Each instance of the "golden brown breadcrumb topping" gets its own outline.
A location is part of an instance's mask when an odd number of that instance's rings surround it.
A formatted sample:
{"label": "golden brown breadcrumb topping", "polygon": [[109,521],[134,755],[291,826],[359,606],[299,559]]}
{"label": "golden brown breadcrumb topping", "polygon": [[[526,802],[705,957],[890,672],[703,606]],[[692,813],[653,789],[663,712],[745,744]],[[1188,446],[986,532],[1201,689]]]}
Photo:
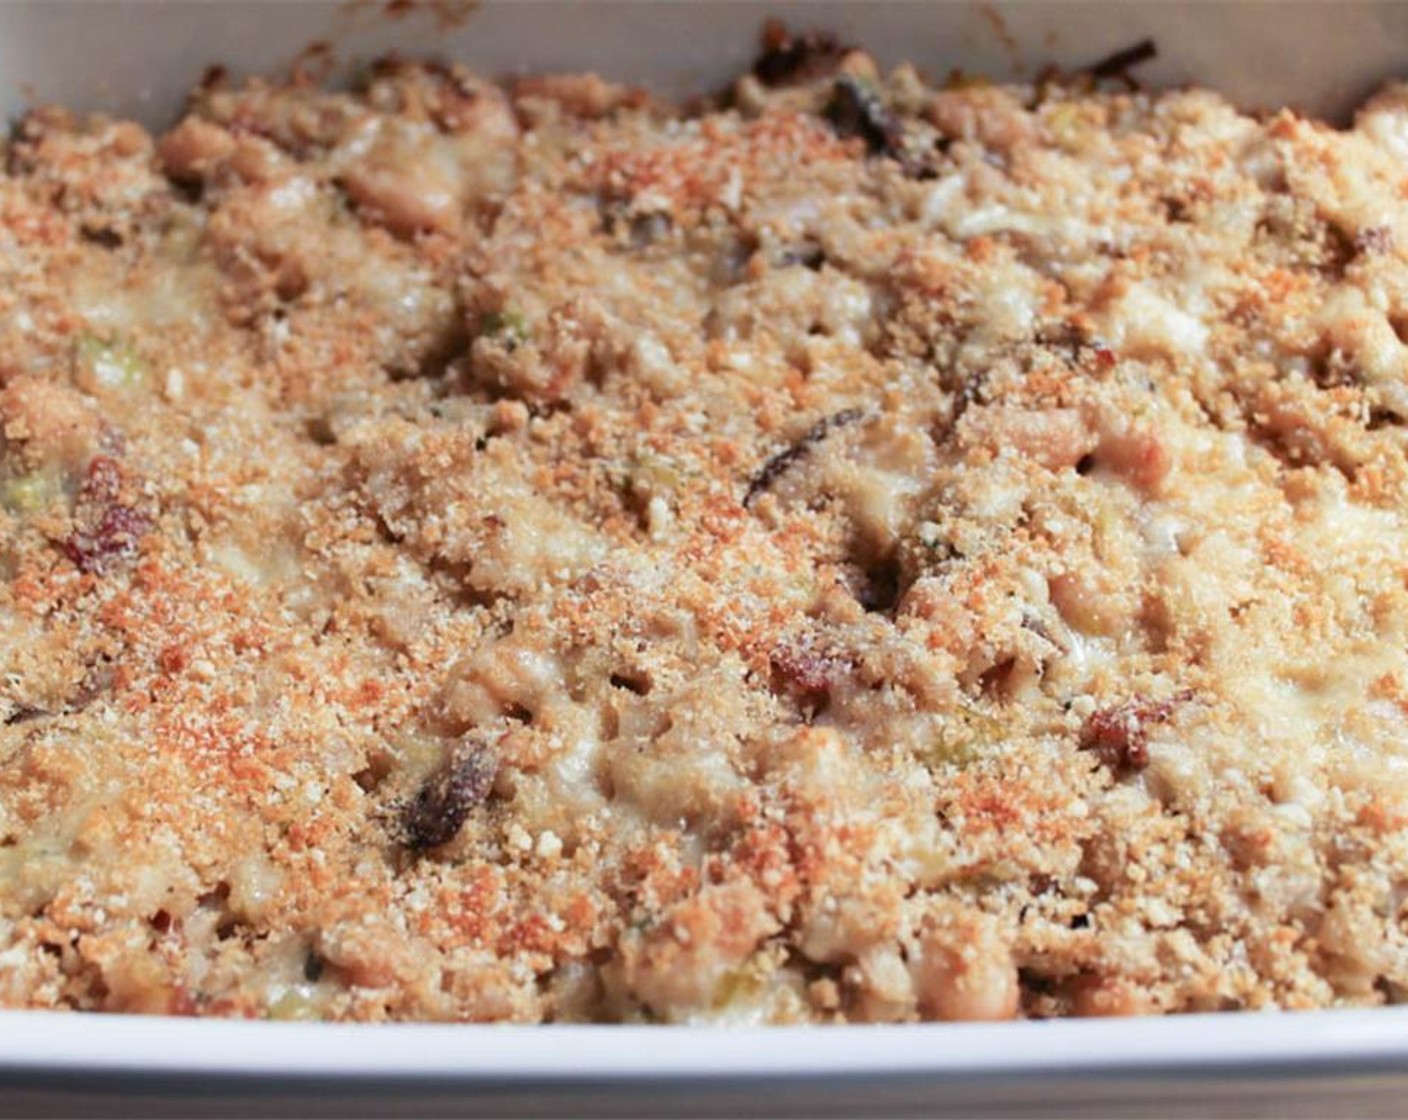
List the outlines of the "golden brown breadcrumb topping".
{"label": "golden brown breadcrumb topping", "polygon": [[451,66],[382,63],[354,94],[294,81],[205,84],[170,132],[47,108],[26,116],[5,148],[0,213],[0,1004],[276,1018],[808,1022],[974,1019],[1397,1002],[1408,981],[1408,89],[1391,87],[1342,131],[1292,113],[1246,116],[1206,90],[1150,94],[1099,81],[934,86],[828,41],[773,36],[766,56],[726,96],[686,110],[587,74],[494,84]]}

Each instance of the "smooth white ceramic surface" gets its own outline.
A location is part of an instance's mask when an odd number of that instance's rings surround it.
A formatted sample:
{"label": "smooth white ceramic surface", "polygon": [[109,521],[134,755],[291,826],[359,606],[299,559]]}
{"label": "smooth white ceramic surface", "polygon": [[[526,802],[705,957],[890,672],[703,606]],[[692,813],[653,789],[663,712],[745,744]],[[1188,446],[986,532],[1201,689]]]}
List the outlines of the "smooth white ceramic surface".
{"label": "smooth white ceramic surface", "polygon": [[588,1077],[596,1079],[791,1076],[1061,1073],[1138,1069],[1145,1072],[1254,1065],[1260,1068],[1348,1062],[1376,1065],[1408,1060],[1408,1008],[1314,1013],[1249,1013],[1137,1019],[828,1028],[512,1027],[485,1025],[344,1025],[0,1012],[0,1068],[226,1074],[256,1071],[284,1077],[489,1079],[523,1077],[543,1080]]}

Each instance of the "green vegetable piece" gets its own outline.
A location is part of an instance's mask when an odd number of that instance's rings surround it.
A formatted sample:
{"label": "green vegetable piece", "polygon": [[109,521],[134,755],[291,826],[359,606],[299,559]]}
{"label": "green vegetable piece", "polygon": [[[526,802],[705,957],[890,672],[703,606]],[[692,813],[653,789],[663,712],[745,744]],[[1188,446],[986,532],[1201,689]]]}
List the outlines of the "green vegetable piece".
{"label": "green vegetable piece", "polygon": [[1002,723],[970,703],[959,702],[957,718],[945,726],[927,751],[923,752],[925,763],[931,768],[946,765],[964,766],[976,760],[991,746],[1001,743],[1006,736]]}
{"label": "green vegetable piece", "polygon": [[765,988],[765,979],[758,962],[753,958],[741,966],[727,971],[720,979],[711,999],[712,1010],[723,1010],[736,1003],[748,1003],[756,1000]]}
{"label": "green vegetable piece", "polygon": [[637,454],[629,478],[629,485],[633,492],[645,491],[651,494],[668,492],[679,488],[683,481],[681,472],[672,460],[648,451]]}
{"label": "green vegetable piece", "polygon": [[121,342],[106,342],[94,335],[86,334],[79,337],[74,346],[73,371],[75,383],[86,392],[97,394],[131,391],[143,387],[148,379],[148,366],[131,347]]}
{"label": "green vegetable piece", "polygon": [[527,321],[522,313],[511,309],[507,309],[501,312],[492,312],[483,316],[480,321],[480,334],[486,337],[498,337],[506,346],[513,347],[527,340],[529,333]]}
{"label": "green vegetable piece", "polygon": [[266,1011],[266,1016],[269,1020],[286,1021],[305,1021],[316,1020],[321,1017],[317,1006],[313,999],[299,990],[291,988],[281,995]]}
{"label": "green vegetable piece", "polygon": [[62,488],[57,472],[52,470],[39,470],[31,473],[6,479],[0,483],[0,504],[12,514],[32,514],[43,510],[60,495]]}

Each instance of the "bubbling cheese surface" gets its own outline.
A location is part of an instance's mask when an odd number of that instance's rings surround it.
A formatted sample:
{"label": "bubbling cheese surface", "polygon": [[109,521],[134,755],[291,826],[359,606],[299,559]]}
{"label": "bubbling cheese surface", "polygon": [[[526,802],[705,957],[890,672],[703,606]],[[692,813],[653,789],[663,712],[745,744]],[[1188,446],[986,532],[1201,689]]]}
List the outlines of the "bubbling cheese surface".
{"label": "bubbling cheese surface", "polygon": [[201,87],[171,131],[41,109],[17,127],[0,182],[0,1004],[277,1018],[776,1023],[1000,1018],[1397,1003],[1408,981],[1408,93],[1386,90],[1344,131],[1290,113],[1247,117],[1210,92],[1134,93],[1069,85],[939,88],[819,42],[773,55],[719,99],[685,111],[588,74],[492,84],[453,67],[384,63],[353,94],[276,80]]}

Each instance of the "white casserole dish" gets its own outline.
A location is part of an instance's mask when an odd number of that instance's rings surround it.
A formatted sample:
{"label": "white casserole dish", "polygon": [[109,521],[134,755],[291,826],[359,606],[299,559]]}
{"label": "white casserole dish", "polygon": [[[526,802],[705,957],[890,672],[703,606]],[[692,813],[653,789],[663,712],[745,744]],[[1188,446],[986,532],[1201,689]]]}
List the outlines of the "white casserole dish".
{"label": "white casserole dish", "polygon": [[[147,1114],[252,1111],[318,1114],[471,1112],[848,1113],[860,1110],[1059,1115],[1077,1113],[1316,1115],[1399,1111],[1408,1082],[1408,1008],[1366,1012],[1198,1016],[1175,1019],[831,1029],[547,1028],[298,1025],[0,1013],[0,1114],[115,1106]],[[1084,64],[1149,35],[1161,56],[1140,74],[1153,83],[1209,83],[1248,105],[1290,104],[1333,117],[1341,116],[1386,77],[1408,74],[1408,5],[1125,5],[1101,2],[984,5],[798,4],[780,10],[768,4],[522,3],[489,0],[464,18],[453,1],[392,18],[370,3],[112,2],[0,4],[0,103],[9,116],[34,99],[102,109],[162,125],[209,62],[238,71],[280,69],[305,44],[325,39],[343,65],[390,50],[457,57],[484,71],[593,69],[672,93],[712,88],[748,64],[762,19],[779,13],[797,27],[825,26],[892,63],[907,58],[936,74],[957,67],[998,77],[1030,75],[1044,63]]]}

